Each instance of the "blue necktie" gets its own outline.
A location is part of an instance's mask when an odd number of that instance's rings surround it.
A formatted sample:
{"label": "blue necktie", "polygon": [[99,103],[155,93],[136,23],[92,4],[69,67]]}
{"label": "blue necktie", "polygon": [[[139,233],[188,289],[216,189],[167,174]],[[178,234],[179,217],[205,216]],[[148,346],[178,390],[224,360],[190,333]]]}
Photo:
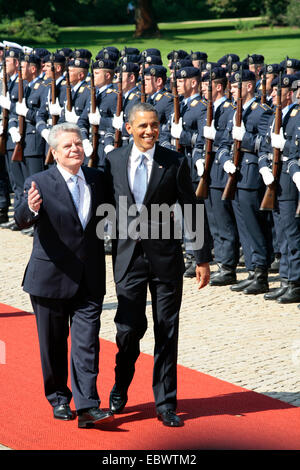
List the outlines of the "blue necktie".
{"label": "blue necktie", "polygon": [[78,212],[79,208],[80,200],[80,190],[78,180],[78,175],[74,175],[70,177],[71,181],[71,182],[69,185],[70,190],[74,203]]}
{"label": "blue necktie", "polygon": [[147,168],[145,163],[146,157],[145,155],[141,154],[140,157],[140,162],[136,169],[133,185],[133,196],[134,194],[136,204],[139,210],[143,202],[146,193],[147,187]]}

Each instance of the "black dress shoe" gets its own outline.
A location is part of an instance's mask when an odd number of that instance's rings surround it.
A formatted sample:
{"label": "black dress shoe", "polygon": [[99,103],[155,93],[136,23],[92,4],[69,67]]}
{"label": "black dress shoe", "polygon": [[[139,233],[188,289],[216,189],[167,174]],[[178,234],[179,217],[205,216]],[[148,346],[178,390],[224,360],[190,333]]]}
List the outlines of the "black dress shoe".
{"label": "black dress shoe", "polygon": [[236,275],[235,268],[228,267],[223,265],[221,265],[218,272],[212,277],[209,283],[212,286],[222,286],[231,285],[236,283]]}
{"label": "black dress shoe", "polygon": [[300,282],[294,282],[290,281],[289,283],[288,281],[288,287],[284,294],[277,298],[277,302],[283,304],[294,303],[298,303],[300,300]]}
{"label": "black dress shoe", "polygon": [[254,271],[249,271],[248,278],[244,279],[245,280],[240,281],[236,284],[231,286],[230,289],[235,292],[240,292],[244,290],[247,286],[251,284],[254,279]]}
{"label": "black dress shoe", "polygon": [[95,426],[93,425],[100,424],[110,422],[114,419],[113,414],[109,411],[104,411],[99,408],[90,408],[90,409],[78,411],[78,428],[90,428]]}
{"label": "black dress shoe", "polygon": [[158,419],[163,422],[164,425],[170,427],[178,427],[183,426],[183,423],[179,416],[172,410],[167,410],[160,413],[158,415]]}
{"label": "black dress shoe", "polygon": [[56,419],[67,420],[71,420],[75,417],[72,412],[69,405],[67,404],[64,404],[60,405],[53,407],[53,412],[55,420]]}
{"label": "black dress shoe", "polygon": [[17,224],[15,223],[9,227],[11,229],[9,230],[16,231],[21,231],[21,230]]}
{"label": "black dress shoe", "polygon": [[126,392],[121,392],[117,390],[116,386],[115,384],[113,388],[111,391],[109,401],[110,409],[114,414],[118,414],[121,413],[125,406],[128,400],[128,397]]}
{"label": "black dress shoe", "polygon": [[265,300],[275,300],[285,293],[288,287],[288,282],[286,279],[282,279],[279,287],[273,291],[265,294],[264,297]]}
{"label": "black dress shoe", "polygon": [[15,224],[15,223],[14,219],[11,219],[6,222],[4,223],[1,223],[1,228],[9,228]]}

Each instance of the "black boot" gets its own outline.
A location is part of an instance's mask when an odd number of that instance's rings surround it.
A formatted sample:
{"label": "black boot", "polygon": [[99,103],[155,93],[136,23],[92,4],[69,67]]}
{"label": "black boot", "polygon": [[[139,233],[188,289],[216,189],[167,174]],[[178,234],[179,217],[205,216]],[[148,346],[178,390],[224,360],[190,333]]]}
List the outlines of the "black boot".
{"label": "black boot", "polygon": [[248,278],[244,279],[245,280],[240,281],[236,284],[231,286],[230,289],[235,292],[240,292],[244,290],[249,284],[251,284],[254,279],[254,271],[249,271],[248,274]]}
{"label": "black boot", "polygon": [[197,265],[195,258],[191,255],[186,255],[191,257],[188,260],[188,266],[186,270],[185,269],[184,277],[187,278],[191,278],[196,277],[196,271],[195,273],[196,267],[196,263]]}
{"label": "black boot", "polygon": [[210,285],[215,286],[222,286],[234,284],[236,283],[236,271],[234,267],[224,266],[226,265],[220,265],[219,271],[212,277],[211,276]]}
{"label": "black boot", "polygon": [[254,295],[268,292],[269,291],[268,278],[268,272],[266,269],[260,268],[255,268],[254,279],[243,291],[243,293],[248,294],[254,294]]}
{"label": "black boot", "polygon": [[285,293],[277,299],[277,302],[280,303],[284,304],[291,303],[296,303],[300,301],[300,282],[289,281],[288,283],[288,287]]}
{"label": "black boot", "polygon": [[0,224],[3,224],[8,222],[8,209],[6,208],[0,208]]}
{"label": "black boot", "polygon": [[279,297],[285,293],[288,287],[288,280],[286,279],[281,279],[280,287],[271,292],[265,294],[264,297],[265,300],[275,300]]}

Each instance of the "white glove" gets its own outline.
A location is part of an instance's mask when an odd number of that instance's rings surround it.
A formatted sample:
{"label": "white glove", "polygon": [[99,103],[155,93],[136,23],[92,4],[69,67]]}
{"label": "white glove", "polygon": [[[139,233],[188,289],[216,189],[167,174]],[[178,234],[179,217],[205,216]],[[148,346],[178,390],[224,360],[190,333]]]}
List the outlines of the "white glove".
{"label": "white glove", "polygon": [[179,120],[178,124],[176,124],[173,122],[172,121],[171,130],[171,134],[173,138],[175,138],[179,139],[183,129],[182,124],[182,116]]}
{"label": "white glove", "polygon": [[68,111],[66,107],[65,110],[65,118],[66,122],[77,124],[79,117],[79,115],[77,115],[73,107],[72,110],[73,111]]}
{"label": "white glove", "polygon": [[212,119],[211,126],[204,126],[203,130],[203,134],[206,139],[215,140],[216,130],[214,126],[214,119],[213,121]]}
{"label": "white glove", "polygon": [[49,106],[49,111],[50,115],[54,115],[61,116],[62,108],[59,103],[58,98],[56,98],[56,100],[55,104],[50,103]]}
{"label": "white glove", "polygon": [[106,154],[112,151],[113,149],[114,151],[114,146],[109,144],[110,145],[106,145],[104,149],[104,150]]}
{"label": "white glove", "polygon": [[9,129],[9,132],[11,136],[13,143],[17,143],[20,142],[21,138],[21,136],[17,127],[13,127]]}
{"label": "white glove", "polygon": [[204,164],[203,160],[199,159],[200,160],[197,160],[195,164],[197,169],[197,175],[201,177],[203,175],[204,171]]}
{"label": "white glove", "polygon": [[17,102],[16,105],[16,111],[18,115],[26,117],[26,115],[28,111],[28,107],[26,105],[25,99],[24,97],[21,103]]}
{"label": "white glove", "polygon": [[100,113],[98,108],[97,107],[95,113],[90,112],[88,115],[89,122],[92,126],[93,125],[99,126],[101,118]]}
{"label": "white glove", "polygon": [[228,173],[234,174],[236,170],[236,167],[232,161],[228,160],[224,163],[223,167],[225,172]]}
{"label": "white glove", "polygon": [[4,125],[0,124],[0,135],[4,134],[3,133],[3,126]]}
{"label": "white glove", "polygon": [[246,132],[246,130],[243,122],[241,122],[241,126],[239,127],[235,125],[233,126],[232,131],[232,138],[235,140],[242,141],[244,136]]}
{"label": "white glove", "polygon": [[123,116],[123,110],[118,117],[115,114],[112,121],[112,123],[113,127],[118,130],[122,130],[123,124],[124,123]]}
{"label": "white glove", "polygon": [[7,91],[6,96],[2,95],[0,95],[0,106],[5,109],[10,110],[11,104],[10,96],[9,95],[9,91],[8,93]]}
{"label": "white glove", "polygon": [[83,146],[84,152],[86,156],[86,157],[90,157],[92,155],[93,151],[93,147],[88,139],[84,139],[82,143],[83,143]]}
{"label": "white glove", "polygon": [[300,192],[300,172],[296,172],[295,174],[294,172],[293,178],[292,176],[293,181],[296,185],[299,192]]}
{"label": "white glove", "polygon": [[280,128],[280,132],[279,134],[271,133],[271,144],[273,148],[276,148],[281,150],[282,151],[285,144],[286,140],[283,135],[283,130],[284,129]]}
{"label": "white glove", "polygon": [[274,182],[274,177],[270,168],[266,167],[262,167],[259,171],[259,172],[262,176],[264,183],[267,186]]}
{"label": "white glove", "polygon": [[48,139],[50,131],[49,129],[43,129],[41,132],[42,137],[44,138],[47,143],[48,143]]}

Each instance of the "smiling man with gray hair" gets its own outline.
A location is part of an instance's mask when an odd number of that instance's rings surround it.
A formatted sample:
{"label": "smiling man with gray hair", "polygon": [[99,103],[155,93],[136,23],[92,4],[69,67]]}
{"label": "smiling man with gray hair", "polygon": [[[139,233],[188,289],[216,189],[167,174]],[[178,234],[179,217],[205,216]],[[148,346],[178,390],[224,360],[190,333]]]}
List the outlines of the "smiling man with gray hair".
{"label": "smiling man with gray hair", "polygon": [[[32,253],[24,276],[23,285],[25,292],[29,293],[36,318],[39,339],[45,394],[53,409],[55,419],[69,420],[73,418],[69,404],[73,395],[78,418],[78,427],[85,428],[110,421],[113,417],[111,412],[101,410],[96,384],[98,374],[100,317],[105,289],[105,266],[103,241],[96,236],[96,207],[105,201],[105,181],[103,173],[95,169],[81,166],[84,159],[84,154],[80,130],[76,124],[64,123],[54,126],[50,131],[49,140],[56,164],[47,170],[36,174],[25,180],[23,200],[15,214],[15,220],[20,228],[34,226],[34,240]],[[67,340],[69,332],[69,321],[71,333],[71,377],[72,393],[67,384],[68,371],[67,356]]]}

